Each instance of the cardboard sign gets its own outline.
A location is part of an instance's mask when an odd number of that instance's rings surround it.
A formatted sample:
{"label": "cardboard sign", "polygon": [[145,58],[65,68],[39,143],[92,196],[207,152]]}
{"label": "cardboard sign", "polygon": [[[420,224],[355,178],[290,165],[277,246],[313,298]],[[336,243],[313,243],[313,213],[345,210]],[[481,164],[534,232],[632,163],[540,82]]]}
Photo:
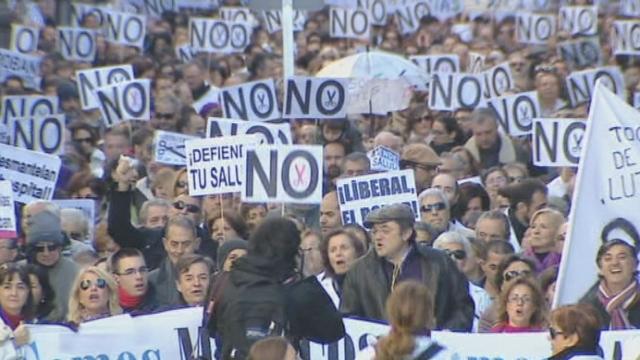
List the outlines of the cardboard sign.
{"label": "cardboard sign", "polygon": [[8,124],[9,120],[13,118],[18,118],[39,117],[59,113],[59,104],[57,96],[29,95],[13,95],[2,97],[2,102],[0,106],[0,123],[4,124]]}
{"label": "cardboard sign", "polygon": [[196,50],[192,49],[190,45],[188,44],[183,44],[185,45],[177,46],[175,48],[176,58],[180,60],[181,62],[186,64],[187,63],[191,62],[198,52]]}
{"label": "cardboard sign", "polygon": [[249,23],[241,22],[235,22],[204,18],[189,18],[189,32],[190,46],[195,50],[207,52],[235,53],[242,52],[250,44],[252,32],[252,28]]}
{"label": "cardboard sign", "polygon": [[412,170],[401,170],[361,176],[345,179],[337,179],[337,190],[342,222],[342,224],[356,224],[364,226],[364,220],[369,212],[385,205],[390,204],[404,203],[410,206],[414,213],[416,221],[420,221],[420,215],[414,179],[414,175]]}
{"label": "cardboard sign", "polygon": [[635,20],[633,21],[613,21],[613,28],[611,34],[611,41],[613,45],[613,50],[615,55],[640,55],[640,21]]}
{"label": "cardboard sign", "polygon": [[328,118],[344,118],[346,115],[348,92],[348,79],[340,78],[320,78],[310,77],[294,76],[287,79],[285,86],[284,116],[287,118],[315,118],[319,119]]}
{"label": "cardboard sign", "polygon": [[592,66],[598,66],[602,64],[603,60],[603,56],[598,37],[593,37],[587,38],[557,43],[557,51],[560,57],[572,68],[578,68]]}
{"label": "cardboard sign", "polygon": [[96,54],[96,45],[95,32],[90,29],[67,27],[58,27],[58,47],[63,57],[68,60],[74,61],[93,62]]}
{"label": "cardboard sign", "polygon": [[150,79],[137,79],[135,80],[109,85],[96,89],[96,95],[98,99],[99,108],[106,126],[110,127],[120,122],[127,120],[137,120],[148,121],[150,118]]}
{"label": "cardboard sign", "polygon": [[245,177],[245,161],[248,149],[253,148],[257,142],[254,136],[233,136],[222,138],[213,138],[190,140],[185,142],[187,158],[187,172],[189,195],[194,196],[240,192],[244,189]]}
{"label": "cardboard sign", "polygon": [[411,34],[417,31],[420,25],[420,20],[422,17],[430,14],[429,6],[426,1],[420,0],[415,0],[400,7],[395,14],[398,28],[402,35]]}
{"label": "cardboard sign", "polygon": [[467,108],[472,109],[483,105],[485,100],[483,96],[484,90],[484,82],[481,76],[472,74],[456,73],[433,74],[429,86],[428,104],[430,109],[444,111],[454,111],[461,108]]}
{"label": "cardboard sign", "polygon": [[246,158],[246,185],[242,194],[242,201],[251,202],[314,204],[320,204],[322,197],[323,159],[323,146],[281,145],[267,145],[248,150]]}
{"label": "cardboard sign", "polygon": [[17,232],[16,219],[14,209],[13,191],[12,189],[11,182],[7,180],[2,180],[0,183],[0,239],[15,238],[17,237]]}
{"label": "cardboard sign", "polygon": [[483,72],[482,74],[484,82],[484,95],[486,98],[490,98],[502,96],[513,88],[514,81],[512,75],[509,64],[505,62]]}
{"label": "cardboard sign", "polygon": [[370,16],[369,19],[372,25],[381,26],[386,26],[388,19],[388,7],[390,3],[384,0],[357,0],[358,4],[357,7],[365,9]]}
{"label": "cardboard sign", "polygon": [[26,204],[36,200],[51,200],[55,190],[55,186],[61,166],[61,160],[58,156],[50,155],[39,152],[23,149],[8,145],[0,144],[0,180],[10,180],[12,183],[14,201]]}
{"label": "cardboard sign", "polygon": [[134,80],[133,69],[130,64],[88,69],[76,72],[76,80],[79,91],[81,105],[83,110],[88,110],[98,108],[98,102],[94,92],[96,88],[112,85],[123,82]]}
{"label": "cardboard sign", "polygon": [[566,79],[566,87],[573,107],[582,104],[591,100],[591,96],[597,80],[602,79],[606,86],[615,93],[623,97],[625,92],[623,75],[617,66],[610,66],[595,69],[576,72],[572,72]]}
{"label": "cardboard sign", "polygon": [[30,27],[18,24],[11,24],[12,31],[11,32],[11,38],[9,50],[24,54],[28,54],[33,52],[37,50],[38,43],[39,37],[39,29],[34,27]]}
{"label": "cardboard sign", "polygon": [[186,165],[185,142],[189,140],[198,139],[197,137],[171,132],[159,130],[155,130],[154,135],[154,158],[156,162],[164,164],[173,165],[184,166]]}
{"label": "cardboard sign", "polygon": [[412,86],[402,79],[378,79],[352,78],[348,85],[348,97],[349,99],[347,111],[348,114],[379,114],[383,115],[393,111],[399,111],[408,108],[413,95]]}
{"label": "cardboard sign", "polygon": [[443,55],[419,55],[409,56],[410,60],[416,64],[420,68],[424,70],[427,74],[438,73],[452,73],[461,71],[459,56],[456,54],[445,54]]}
{"label": "cardboard sign", "polygon": [[362,9],[349,9],[334,7],[330,8],[330,36],[334,38],[344,38],[369,39],[370,37],[371,24],[368,13]]}
{"label": "cardboard sign", "polygon": [[500,125],[507,134],[514,136],[522,136],[531,134],[532,124],[532,119],[540,116],[541,112],[536,91],[531,91],[513,95],[509,95],[491,99],[487,101],[489,107],[495,111]]}
{"label": "cardboard sign", "polygon": [[559,12],[559,26],[561,30],[567,32],[572,35],[596,35],[598,27],[598,17],[597,6],[561,6]]}
{"label": "cardboard sign", "polygon": [[543,15],[528,13],[518,13],[516,21],[516,37],[518,41],[525,44],[542,45],[546,45],[549,40],[555,35],[556,29],[556,17],[552,15]]}
{"label": "cardboard sign", "polygon": [[278,106],[274,79],[268,79],[251,82],[221,89],[221,101],[224,117],[229,118],[257,121],[265,121],[269,120],[280,119],[281,115]]}
{"label": "cardboard sign", "polygon": [[40,63],[42,58],[38,56],[29,55],[0,48],[0,82],[4,82],[6,78],[12,75],[19,77],[23,80],[25,87],[39,90],[41,80]]}
{"label": "cardboard sign", "polygon": [[636,17],[634,18],[640,17],[640,0],[620,0],[619,11],[620,11],[620,15],[630,17]]}
{"label": "cardboard sign", "polygon": [[384,146],[379,146],[366,153],[370,161],[370,165],[371,170],[378,171],[394,171],[399,170],[400,155],[394,151]]}
{"label": "cardboard sign", "polygon": [[532,155],[534,165],[539,166],[561,167],[570,166],[578,166],[580,156],[584,142],[586,123],[585,119],[536,118],[533,122],[533,128]]}
{"label": "cardboard sign", "polygon": [[63,152],[64,146],[65,118],[64,114],[54,114],[41,117],[19,118],[12,118],[9,122],[9,127],[11,142],[14,146],[41,152],[48,154],[59,154]]}
{"label": "cardboard sign", "polygon": [[144,16],[122,12],[112,11],[106,11],[105,26],[106,26],[105,39],[110,42],[127,46],[133,46],[142,49],[146,32],[146,17]]}
{"label": "cardboard sign", "polygon": [[71,2],[71,27],[82,27],[82,23],[85,17],[89,15],[96,17],[97,24],[101,27],[106,23],[107,12],[111,10],[110,8],[75,2]]}
{"label": "cardboard sign", "polygon": [[[281,12],[282,11],[278,10],[263,11],[263,17],[267,27],[268,32],[271,34],[282,30]],[[303,31],[306,20],[306,13],[302,11],[294,9],[293,14],[294,14],[293,25],[293,31]]]}
{"label": "cardboard sign", "polygon": [[284,123],[278,124],[262,122],[251,122],[240,120],[210,117],[207,121],[206,133],[208,137],[223,137],[241,135],[255,135],[257,139],[257,144],[283,144],[281,145],[293,144],[290,127],[288,123]]}

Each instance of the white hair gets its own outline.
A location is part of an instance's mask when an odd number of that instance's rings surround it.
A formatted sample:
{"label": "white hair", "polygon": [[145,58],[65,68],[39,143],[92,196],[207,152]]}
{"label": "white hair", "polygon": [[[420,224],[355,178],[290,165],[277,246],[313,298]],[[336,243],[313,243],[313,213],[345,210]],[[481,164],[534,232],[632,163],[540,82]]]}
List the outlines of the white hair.
{"label": "white hair", "polygon": [[444,203],[447,210],[450,210],[450,204],[446,195],[442,190],[435,188],[429,188],[424,190],[419,194],[418,199],[419,203],[421,203],[423,198],[430,196],[436,196],[440,198],[443,203]]}
{"label": "white hair", "polygon": [[470,241],[463,235],[456,231],[448,231],[439,235],[433,243],[432,248],[441,249],[447,244],[455,244],[462,245],[467,256],[471,256],[473,251],[471,245]]}

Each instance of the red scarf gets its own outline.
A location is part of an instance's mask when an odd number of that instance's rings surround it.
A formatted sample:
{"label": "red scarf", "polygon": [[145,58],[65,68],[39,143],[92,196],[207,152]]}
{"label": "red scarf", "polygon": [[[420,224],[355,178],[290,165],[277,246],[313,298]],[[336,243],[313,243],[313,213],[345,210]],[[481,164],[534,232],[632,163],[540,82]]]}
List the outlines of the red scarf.
{"label": "red scarf", "polygon": [[19,326],[22,321],[24,321],[24,317],[21,315],[12,315],[1,309],[0,314],[0,315],[2,319],[5,323],[7,325],[13,330],[14,330]]}
{"label": "red scarf", "polygon": [[135,309],[143,302],[144,296],[133,296],[129,294],[120,286],[118,289],[119,296],[119,300],[120,304],[123,309]]}

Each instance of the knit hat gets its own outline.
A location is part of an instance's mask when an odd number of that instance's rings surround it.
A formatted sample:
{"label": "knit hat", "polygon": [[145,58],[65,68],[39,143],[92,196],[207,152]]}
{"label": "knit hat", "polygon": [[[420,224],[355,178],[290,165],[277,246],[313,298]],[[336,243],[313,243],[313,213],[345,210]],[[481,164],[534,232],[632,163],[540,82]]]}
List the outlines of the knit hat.
{"label": "knit hat", "polygon": [[28,225],[28,233],[26,239],[28,245],[33,246],[43,242],[53,243],[56,245],[62,246],[64,242],[64,236],[62,230],[60,217],[54,213],[47,210],[36,213],[35,215],[31,216],[27,223]]}
{"label": "knit hat", "polygon": [[217,265],[218,269],[222,269],[227,258],[230,253],[234,250],[238,249],[242,249],[246,250],[248,249],[248,245],[247,241],[237,238],[235,239],[227,240],[218,248],[217,257]]}

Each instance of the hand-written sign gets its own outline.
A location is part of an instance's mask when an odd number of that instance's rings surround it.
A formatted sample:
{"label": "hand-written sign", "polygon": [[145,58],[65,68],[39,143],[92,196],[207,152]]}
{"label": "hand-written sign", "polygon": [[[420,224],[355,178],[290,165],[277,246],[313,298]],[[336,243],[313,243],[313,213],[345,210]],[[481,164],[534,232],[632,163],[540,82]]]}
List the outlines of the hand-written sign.
{"label": "hand-written sign", "polygon": [[76,72],[76,80],[79,90],[80,100],[83,111],[100,107],[94,92],[96,88],[132,80],[134,79],[133,69],[130,64],[120,65],[83,70]]}
{"label": "hand-written sign", "polygon": [[285,85],[284,116],[287,118],[345,118],[348,101],[348,79],[340,78],[322,78],[293,76],[287,79]]}
{"label": "hand-written sign", "polygon": [[14,201],[27,204],[37,200],[51,200],[53,197],[56,183],[61,165],[61,160],[58,156],[50,155],[39,152],[23,149],[8,145],[0,144],[0,180],[10,180],[12,183]]}
{"label": "hand-written sign", "polygon": [[544,45],[555,35],[556,29],[556,17],[552,15],[543,15],[528,13],[518,13],[516,21],[516,37],[518,41],[525,44]]}
{"label": "hand-written sign", "polygon": [[366,153],[370,161],[370,166],[371,170],[378,171],[392,171],[399,170],[400,155],[394,151],[384,146],[379,146]]}
{"label": "hand-written sign", "polygon": [[349,9],[333,7],[330,10],[330,36],[333,38],[345,38],[366,39],[370,38],[371,23],[369,18],[369,14],[363,9]]}
{"label": "hand-written sign", "polygon": [[535,118],[533,122],[533,139],[532,143],[533,149],[533,163],[537,166],[549,166],[553,167],[572,166],[577,166],[581,154],[586,127],[585,119],[538,118]]}
{"label": "hand-written sign", "polygon": [[635,20],[633,21],[613,21],[613,28],[611,34],[611,42],[613,45],[613,50],[615,55],[640,55],[640,21]]}
{"label": "hand-written sign", "polygon": [[0,48],[0,83],[4,82],[6,78],[13,75],[21,78],[24,82],[25,87],[32,89],[40,89],[41,78],[40,63],[43,57],[24,54],[18,52]]}
{"label": "hand-written sign", "polygon": [[574,40],[557,43],[557,52],[564,61],[573,68],[578,68],[590,66],[598,66],[602,64],[603,56],[598,37],[592,37],[588,38],[582,38]]}
{"label": "hand-written sign", "polygon": [[67,27],[58,27],[58,46],[61,53],[65,59],[74,61],[93,62],[96,54],[96,45],[95,32],[91,29]]}
{"label": "hand-written sign", "polygon": [[105,39],[110,42],[127,46],[133,46],[142,49],[146,32],[146,17],[144,16],[122,12],[112,11],[110,10],[106,12],[105,24],[106,28]]}
{"label": "hand-written sign", "polygon": [[561,6],[559,12],[559,26],[561,30],[569,33],[572,35],[593,35],[597,34],[598,24],[598,17],[597,6]]}
{"label": "hand-written sign", "polygon": [[281,118],[276,96],[275,83],[273,79],[266,79],[242,84],[222,89],[220,97],[225,118],[233,118],[256,121],[264,121],[277,119]]}
{"label": "hand-written sign", "polygon": [[370,21],[372,25],[383,26],[387,24],[388,13],[390,5],[391,4],[384,0],[357,0],[358,4],[357,3],[358,7],[365,9],[370,15]]}
{"label": "hand-written sign", "polygon": [[221,118],[216,118],[210,117],[207,121],[206,133],[208,137],[223,137],[241,135],[253,135],[257,136],[257,144],[284,144],[282,145],[292,144],[291,130],[288,123],[281,123],[277,124],[264,122],[252,122],[241,120]]}
{"label": "hand-written sign", "polygon": [[516,136],[530,135],[532,127],[532,119],[540,115],[540,108],[536,91],[531,91],[512,95],[508,95],[487,100],[488,105],[496,112],[500,125],[509,135]]}
{"label": "hand-written sign", "polygon": [[509,64],[506,62],[495,66],[481,73],[484,81],[484,94],[485,98],[498,97],[504,95],[512,89],[514,82]]}
{"label": "hand-written sign", "polygon": [[430,109],[444,111],[454,111],[461,108],[467,108],[472,109],[483,105],[485,101],[483,96],[484,88],[484,83],[480,75],[459,73],[438,73],[433,75],[429,84],[429,97],[428,104]]}
{"label": "hand-written sign", "polygon": [[396,21],[400,32],[404,35],[413,33],[417,31],[420,25],[421,18],[430,14],[429,4],[425,1],[421,0],[414,0],[398,8],[396,14]]}

